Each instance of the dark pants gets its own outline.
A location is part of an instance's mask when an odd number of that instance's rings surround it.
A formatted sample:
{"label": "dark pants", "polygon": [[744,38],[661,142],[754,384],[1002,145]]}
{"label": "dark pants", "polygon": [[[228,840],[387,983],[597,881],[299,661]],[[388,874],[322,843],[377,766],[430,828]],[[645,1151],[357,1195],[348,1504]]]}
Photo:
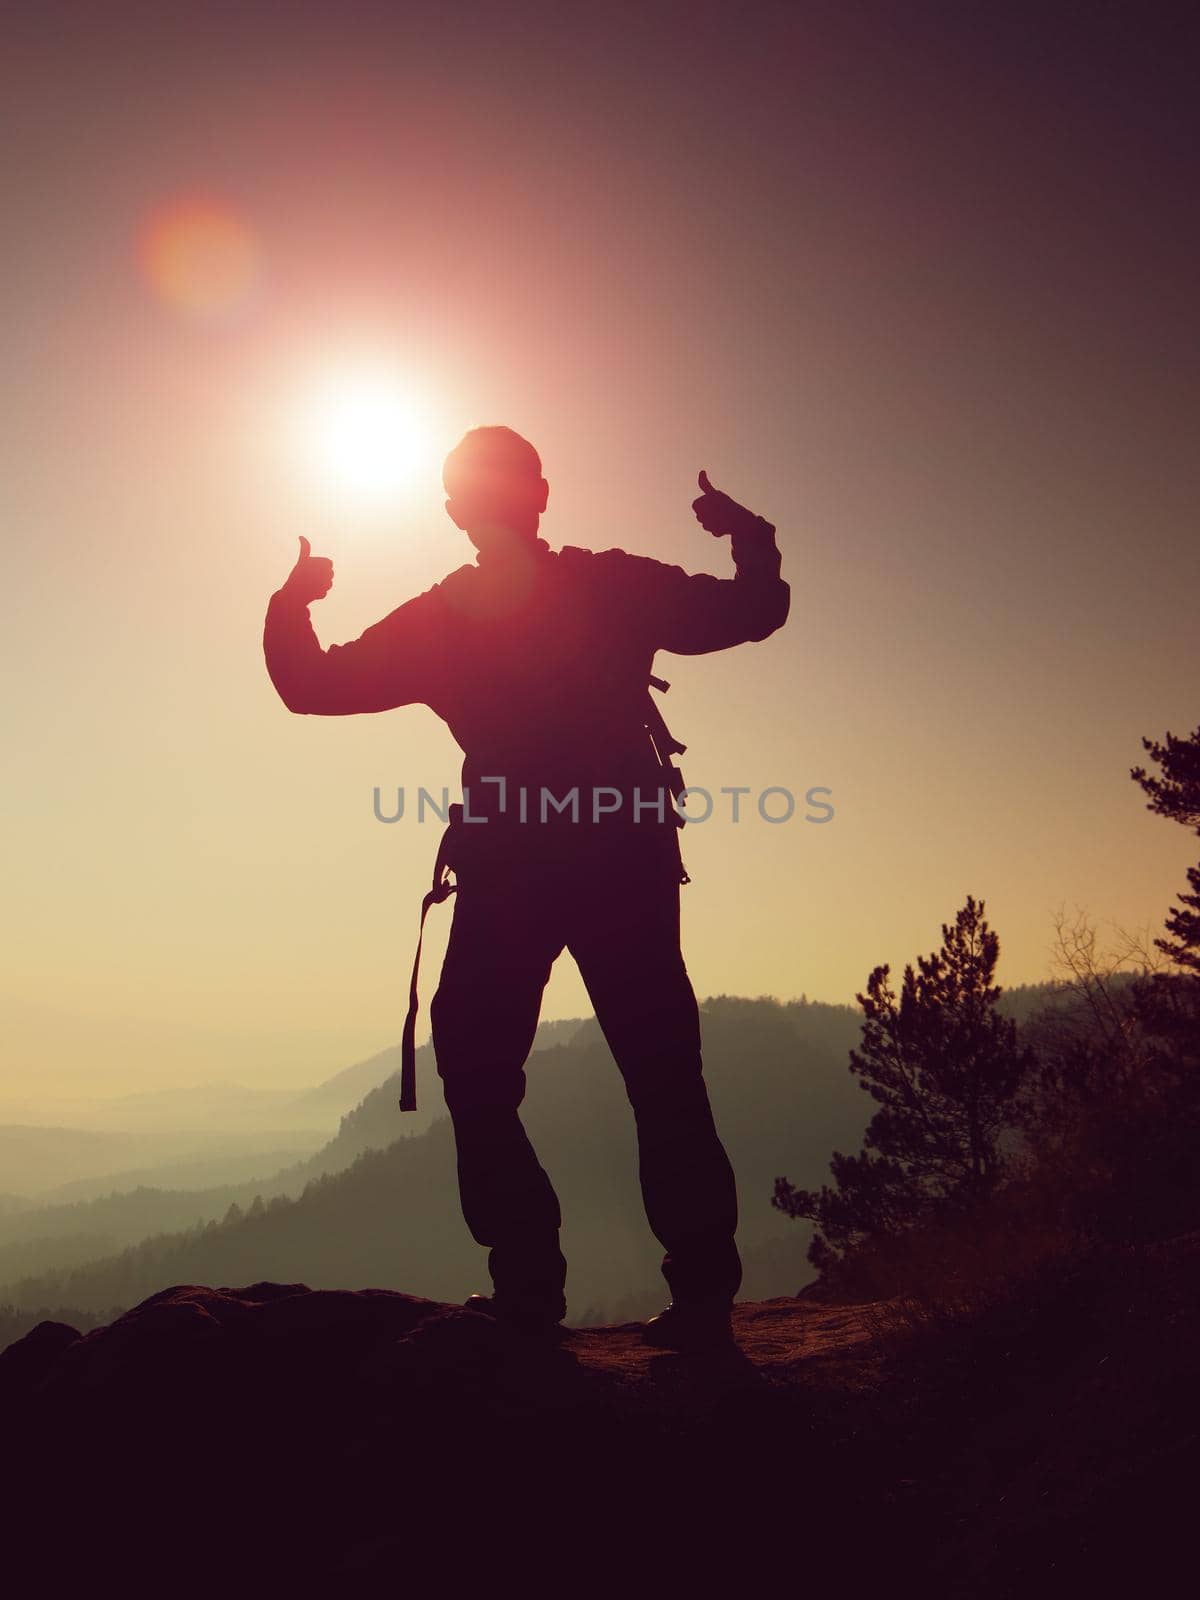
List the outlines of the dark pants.
{"label": "dark pants", "polygon": [[497,1298],[537,1302],[565,1315],[566,1262],[559,1247],[560,1203],[518,1117],[526,1086],[524,1066],[535,1035],[544,987],[555,959],[565,947],[575,959],[632,1104],[638,1137],[640,1185],[650,1228],[665,1250],[661,1268],[674,1299],[734,1299],[743,1271],[736,1246],[737,1204],[734,1172],[716,1131],[702,1071],[698,1007],[680,950],[678,858],[639,842],[590,859],[537,864],[508,860],[460,868],[453,922],[439,986],[430,1008],[434,1049],[455,1134],[463,1216],[476,1242],[489,1248],[488,1265]]}

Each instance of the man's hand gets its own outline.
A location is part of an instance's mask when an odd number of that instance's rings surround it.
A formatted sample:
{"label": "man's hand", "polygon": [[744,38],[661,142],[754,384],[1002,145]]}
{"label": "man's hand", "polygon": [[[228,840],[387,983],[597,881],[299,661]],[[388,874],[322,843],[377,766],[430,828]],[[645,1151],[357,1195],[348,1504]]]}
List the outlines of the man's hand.
{"label": "man's hand", "polygon": [[692,502],[692,508],[699,522],[715,537],[751,534],[769,526],[774,533],[773,527],[724,492],[716,489],[710,483],[704,469],[699,472],[698,481],[703,493]]}
{"label": "man's hand", "polygon": [[332,561],[328,558],[312,556],[309,540],[303,536],[299,536],[300,551],[296,563],[282,587],[284,592],[306,604],[324,597],[332,586],[333,576]]}

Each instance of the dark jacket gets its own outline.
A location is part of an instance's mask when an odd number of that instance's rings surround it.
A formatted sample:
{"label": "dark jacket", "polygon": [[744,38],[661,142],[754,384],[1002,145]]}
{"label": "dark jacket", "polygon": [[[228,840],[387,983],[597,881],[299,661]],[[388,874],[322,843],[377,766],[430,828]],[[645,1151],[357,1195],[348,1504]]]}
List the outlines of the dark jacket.
{"label": "dark jacket", "polygon": [[657,649],[692,656],[766,638],[785,622],[791,598],[769,523],[764,534],[734,542],[735,575],[724,580],[615,549],[599,552],[568,546],[555,552],[539,537],[516,556],[485,551],[345,644],[321,648],[305,605],[281,588],[268,603],[263,639],[267,670],[283,702],[298,714],[347,715],[425,703],[445,721],[465,754],[462,778],[471,813],[499,818],[500,786],[483,778],[506,779],[505,815],[513,817],[520,787],[528,789],[528,820],[535,821],[542,786],[559,798],[578,785],[584,817],[596,786],[616,788],[623,795],[622,820],[630,818],[634,788],[647,795],[661,787],[662,775],[646,725],[646,689]]}

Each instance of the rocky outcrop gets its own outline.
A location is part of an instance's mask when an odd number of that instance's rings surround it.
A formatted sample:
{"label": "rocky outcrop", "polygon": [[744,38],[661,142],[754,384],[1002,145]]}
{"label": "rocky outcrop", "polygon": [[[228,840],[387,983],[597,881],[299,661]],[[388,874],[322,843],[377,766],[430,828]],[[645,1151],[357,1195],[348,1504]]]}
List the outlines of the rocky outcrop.
{"label": "rocky outcrop", "polygon": [[[551,1345],[531,1343],[476,1311],[387,1290],[315,1291],[299,1284],[168,1288],[89,1334],[46,1321],[0,1356],[0,1413],[4,1421],[6,1572],[64,1593],[69,1583],[171,1593],[364,1593],[421,1580],[458,1591],[517,1585],[527,1594],[618,1588],[640,1595],[736,1581],[738,1587],[835,1585],[840,1596],[919,1587],[942,1596],[1101,1594],[1129,1555],[1145,1581],[1169,1552],[1170,1506],[1181,1512],[1196,1465],[1198,1251],[1193,1240],[1142,1252],[1083,1318],[1030,1316],[993,1327],[910,1333],[900,1306],[841,1306],[788,1297],[735,1308],[736,1348],[688,1357],[643,1344],[638,1324],[567,1330]],[[1155,1530],[1147,1548],[1138,1547],[1139,1526]]]}

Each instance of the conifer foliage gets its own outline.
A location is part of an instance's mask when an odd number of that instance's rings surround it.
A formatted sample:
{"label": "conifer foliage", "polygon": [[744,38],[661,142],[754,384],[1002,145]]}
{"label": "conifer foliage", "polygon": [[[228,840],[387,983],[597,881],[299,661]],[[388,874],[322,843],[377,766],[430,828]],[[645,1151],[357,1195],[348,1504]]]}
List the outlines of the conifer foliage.
{"label": "conifer foliage", "polygon": [[1002,990],[994,983],[1000,940],[984,919],[985,903],[968,896],[953,925],[942,924],[942,949],[907,966],[897,995],[886,963],[872,971],[865,994],[855,996],[864,1013],[861,1046],[850,1053],[850,1070],[879,1105],[858,1155],[833,1154],[833,1185],[814,1191],[795,1189],[786,1178],[777,1178],[772,1204],[792,1217],[812,1219],[818,1226],[808,1258],[822,1269],[869,1239],[896,1234],[975,1204],[993,1190],[1004,1171],[1003,1136],[1012,1125],[1015,1099],[1030,1055],[1018,1045],[1016,1023],[996,1010]]}

